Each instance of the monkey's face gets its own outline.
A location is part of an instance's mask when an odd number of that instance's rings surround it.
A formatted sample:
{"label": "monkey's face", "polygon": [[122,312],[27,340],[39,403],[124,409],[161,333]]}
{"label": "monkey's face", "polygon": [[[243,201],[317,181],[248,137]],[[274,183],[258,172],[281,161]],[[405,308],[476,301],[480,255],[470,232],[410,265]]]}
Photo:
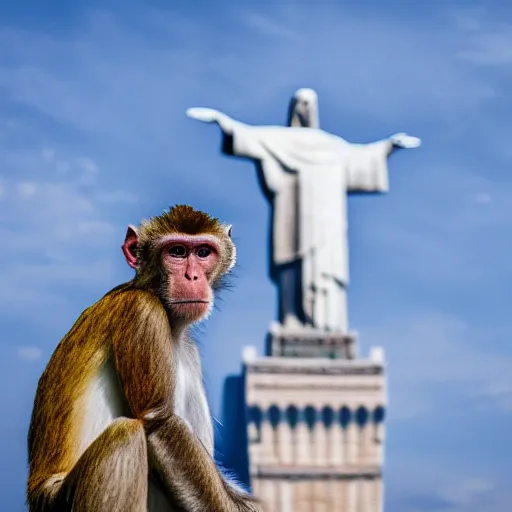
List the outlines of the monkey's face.
{"label": "monkey's face", "polygon": [[129,224],[122,249],[128,265],[137,271],[133,282],[138,288],[149,290],[157,294],[166,307],[172,321],[181,324],[189,324],[205,318],[212,309],[214,293],[225,284],[223,277],[232,269],[236,261],[236,248],[231,239],[231,227],[204,213],[185,205],[179,205],[160,216],[145,220],[139,229]]}
{"label": "monkey's face", "polygon": [[213,294],[211,284],[220,264],[220,250],[216,238],[212,236],[169,235],[162,241],[161,264],[166,277],[165,284],[165,300],[168,305],[171,316],[175,319],[179,319],[188,322],[194,322],[205,318],[209,313],[213,304]]}

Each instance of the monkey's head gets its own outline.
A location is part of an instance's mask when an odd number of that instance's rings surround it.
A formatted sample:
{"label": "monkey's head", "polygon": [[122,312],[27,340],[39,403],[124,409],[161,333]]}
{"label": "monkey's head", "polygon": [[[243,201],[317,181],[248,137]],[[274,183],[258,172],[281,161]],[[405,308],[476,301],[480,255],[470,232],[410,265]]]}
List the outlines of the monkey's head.
{"label": "monkey's head", "polygon": [[154,291],[166,306],[170,315],[173,320],[191,323],[205,318],[212,309],[214,296],[213,291],[218,288],[223,278],[234,266],[236,259],[236,249],[231,239],[231,226],[222,224],[219,220],[189,206],[177,205],[160,215],[143,221],[138,229],[129,224],[122,249],[128,265],[136,270],[134,282],[137,287]]}

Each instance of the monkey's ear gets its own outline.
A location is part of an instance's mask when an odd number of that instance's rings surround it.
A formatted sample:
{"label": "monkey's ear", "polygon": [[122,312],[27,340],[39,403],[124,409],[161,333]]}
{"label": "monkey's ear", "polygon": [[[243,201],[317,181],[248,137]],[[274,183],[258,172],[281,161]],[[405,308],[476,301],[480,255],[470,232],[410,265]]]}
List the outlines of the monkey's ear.
{"label": "monkey's ear", "polygon": [[232,225],[227,225],[224,227],[226,235],[230,238],[231,238],[232,232]]}
{"label": "monkey's ear", "polygon": [[128,225],[124,243],[122,247],[123,253],[128,264],[132,268],[137,268],[137,262],[136,251],[138,243],[138,237],[137,228],[132,225]]}

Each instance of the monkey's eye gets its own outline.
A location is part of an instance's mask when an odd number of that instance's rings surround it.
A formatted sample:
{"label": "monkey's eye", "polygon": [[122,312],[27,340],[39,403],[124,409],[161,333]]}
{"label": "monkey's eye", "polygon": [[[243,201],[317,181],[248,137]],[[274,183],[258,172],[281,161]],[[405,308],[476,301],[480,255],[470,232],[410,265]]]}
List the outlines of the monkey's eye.
{"label": "monkey's eye", "polygon": [[212,250],[210,247],[206,246],[202,246],[198,248],[197,252],[197,256],[200,258],[204,258],[208,257],[211,254]]}
{"label": "monkey's eye", "polygon": [[174,245],[168,251],[171,256],[181,258],[185,257],[187,252],[185,247],[183,246],[178,245]]}

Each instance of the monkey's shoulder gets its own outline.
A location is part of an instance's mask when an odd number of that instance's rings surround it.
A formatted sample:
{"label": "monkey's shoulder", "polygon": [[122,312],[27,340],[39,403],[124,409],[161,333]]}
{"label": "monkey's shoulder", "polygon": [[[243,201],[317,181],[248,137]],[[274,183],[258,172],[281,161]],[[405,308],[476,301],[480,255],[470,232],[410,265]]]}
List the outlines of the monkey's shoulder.
{"label": "monkey's shoulder", "polygon": [[154,323],[168,323],[167,316],[165,308],[157,296],[149,291],[136,288],[130,283],[126,283],[111,290],[95,303],[85,309],[59,344],[55,352],[65,353],[70,351],[74,353],[96,351],[106,346],[113,334],[122,331],[128,331],[132,325],[142,318],[147,322]]}
{"label": "monkey's shoulder", "polygon": [[100,316],[110,323],[116,323],[120,316],[125,317],[129,314],[147,314],[151,311],[161,315],[166,311],[164,306],[161,301],[153,292],[135,287],[131,282],[129,282],[118,286],[106,293],[103,297],[86,309],[78,319],[76,323],[78,323],[82,320],[93,320]]}
{"label": "monkey's shoulder", "polygon": [[112,290],[84,311],[61,340],[55,349],[40,379],[40,390],[57,387],[62,375],[67,374],[69,382],[81,383],[86,375],[93,375],[99,372],[102,367],[111,357],[114,340],[120,345],[128,343],[137,335],[137,325],[151,326],[149,333],[154,333],[160,336],[170,336],[170,330],[165,309],[159,299],[152,293],[129,286],[121,286]]}

